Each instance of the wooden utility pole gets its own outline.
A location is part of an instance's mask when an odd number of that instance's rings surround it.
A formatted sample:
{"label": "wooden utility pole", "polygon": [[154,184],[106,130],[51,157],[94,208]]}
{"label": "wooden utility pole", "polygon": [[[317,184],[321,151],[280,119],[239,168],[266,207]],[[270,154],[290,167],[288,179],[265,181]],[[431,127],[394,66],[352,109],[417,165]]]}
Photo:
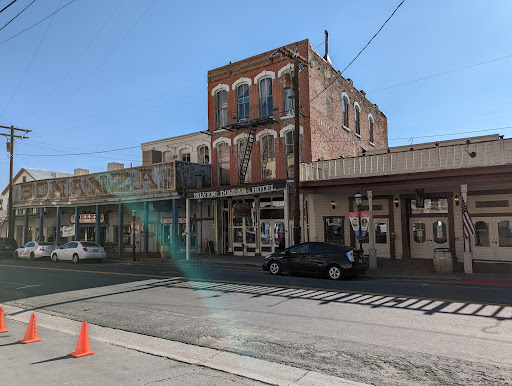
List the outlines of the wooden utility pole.
{"label": "wooden utility pole", "polygon": [[10,172],[9,187],[8,210],[8,218],[9,222],[8,235],[9,238],[14,238],[14,227],[15,223],[14,216],[14,212],[12,206],[12,195],[13,181],[13,158],[14,150],[13,152],[14,144],[14,138],[19,138],[24,139],[29,138],[24,135],[22,136],[18,135],[14,135],[14,130],[21,131],[27,133],[32,131],[30,130],[16,128],[11,125],[10,127],[4,126],[0,126],[1,129],[10,129],[10,134],[0,133],[1,136],[10,137],[10,142],[7,143],[7,150],[10,151]]}
{"label": "wooden utility pole", "polygon": [[293,235],[294,244],[299,244],[301,241],[301,235],[300,200],[300,170],[299,166],[300,158],[300,115],[299,92],[299,72],[302,67],[308,65],[308,61],[298,53],[298,48],[294,52],[287,47],[284,47],[278,50],[281,54],[294,61],[294,71],[293,84],[295,97],[294,102],[294,119],[295,123],[294,138],[294,205],[293,209],[294,217]]}

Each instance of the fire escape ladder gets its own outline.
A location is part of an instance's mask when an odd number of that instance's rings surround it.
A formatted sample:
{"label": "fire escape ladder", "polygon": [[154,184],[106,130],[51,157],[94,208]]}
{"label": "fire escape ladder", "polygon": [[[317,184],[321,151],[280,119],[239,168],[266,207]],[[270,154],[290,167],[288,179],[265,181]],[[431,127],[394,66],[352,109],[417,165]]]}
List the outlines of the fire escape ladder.
{"label": "fire escape ladder", "polygon": [[247,140],[243,157],[240,163],[239,172],[239,176],[238,183],[241,184],[245,183],[245,179],[246,177],[247,171],[251,157],[252,150],[254,142],[254,139],[256,131],[256,125],[252,125],[249,129]]}

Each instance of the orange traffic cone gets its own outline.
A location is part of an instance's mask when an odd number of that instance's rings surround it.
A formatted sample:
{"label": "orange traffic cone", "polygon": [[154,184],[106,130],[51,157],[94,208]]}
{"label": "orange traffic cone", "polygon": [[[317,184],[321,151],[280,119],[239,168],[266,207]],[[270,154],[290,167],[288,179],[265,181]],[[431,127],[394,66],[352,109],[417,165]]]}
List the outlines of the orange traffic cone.
{"label": "orange traffic cone", "polygon": [[4,312],[3,307],[0,307],[0,333],[10,332],[9,331],[9,330],[5,328],[4,316]]}
{"label": "orange traffic cone", "polygon": [[40,341],[43,339],[37,337],[37,328],[36,317],[35,313],[32,313],[31,316],[26,332],[24,339],[20,340],[18,340],[18,342],[23,343],[30,343]]}
{"label": "orange traffic cone", "polygon": [[95,354],[95,352],[91,350],[90,349],[87,324],[86,322],[83,322],[78,342],[75,351],[71,352],[70,351],[70,355],[76,358]]}

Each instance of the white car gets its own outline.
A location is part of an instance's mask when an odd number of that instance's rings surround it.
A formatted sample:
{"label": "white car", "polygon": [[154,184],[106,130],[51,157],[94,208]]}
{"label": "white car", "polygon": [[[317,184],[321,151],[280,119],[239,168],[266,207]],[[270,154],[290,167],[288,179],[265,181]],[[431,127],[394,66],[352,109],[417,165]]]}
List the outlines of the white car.
{"label": "white car", "polygon": [[50,257],[53,251],[58,248],[54,243],[46,242],[36,242],[27,242],[23,247],[15,249],[13,256],[14,259],[23,258],[32,260],[44,257]]}
{"label": "white car", "polygon": [[95,259],[99,260],[105,258],[106,254],[104,248],[98,244],[94,242],[86,241],[72,241],[65,244],[61,247],[53,251],[51,255],[51,259],[55,262],[61,260],[65,260],[72,261],[77,264],[80,260]]}

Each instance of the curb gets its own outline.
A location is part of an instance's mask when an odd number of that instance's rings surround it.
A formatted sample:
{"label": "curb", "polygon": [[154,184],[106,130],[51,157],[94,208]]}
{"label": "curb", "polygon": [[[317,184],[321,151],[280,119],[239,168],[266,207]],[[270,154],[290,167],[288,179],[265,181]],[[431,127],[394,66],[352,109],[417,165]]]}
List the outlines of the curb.
{"label": "curb", "polygon": [[367,274],[361,277],[365,278],[364,277],[372,279],[387,280],[398,280],[421,281],[440,282],[455,283],[460,283],[462,279],[458,278],[445,277],[427,276],[418,276],[396,275],[387,275],[371,274]]}
{"label": "curb", "polygon": [[512,280],[506,280],[486,279],[472,279],[466,278],[468,279],[461,279],[461,283],[464,284],[478,284],[489,285],[508,286],[512,286]]}
{"label": "curb", "polygon": [[[353,381],[291,366],[228,352],[135,333],[101,326],[88,323],[89,339],[98,341],[185,363],[202,366],[266,383],[271,384],[296,386],[315,385],[334,385],[363,386],[367,384]],[[77,334],[81,327],[81,322],[38,311],[38,325],[45,328],[73,335]],[[5,305],[5,318],[22,322],[26,322],[27,316],[31,311],[12,306]]]}

